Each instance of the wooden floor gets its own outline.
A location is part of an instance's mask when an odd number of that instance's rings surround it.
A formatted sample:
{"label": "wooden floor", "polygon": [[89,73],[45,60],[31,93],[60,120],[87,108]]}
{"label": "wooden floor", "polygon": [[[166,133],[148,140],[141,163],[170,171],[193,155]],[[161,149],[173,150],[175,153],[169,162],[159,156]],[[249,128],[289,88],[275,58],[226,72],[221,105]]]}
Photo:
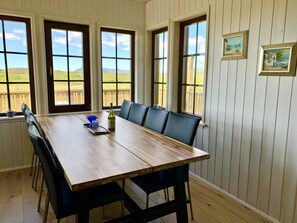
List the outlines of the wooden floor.
{"label": "wooden floor", "polygon": [[[31,182],[32,178],[29,174],[29,169],[13,171],[0,173],[0,223],[37,223],[42,222],[42,218],[44,209],[45,190],[44,188],[41,210],[39,214],[37,211],[37,202],[40,186],[36,192],[31,187]],[[191,179],[190,184],[193,203],[195,221],[189,222],[210,223],[218,222],[223,223],[240,223],[247,222],[251,223],[269,222],[259,215],[230,198],[208,186],[204,183]],[[105,209],[99,208],[95,209],[90,212],[90,222],[103,222],[117,217],[121,215],[120,202],[103,207]],[[135,201],[143,208],[145,204],[145,194],[135,185],[128,181],[126,190]],[[175,214],[171,214],[160,219],[154,220],[153,223],[171,223],[176,222]],[[151,195],[150,206],[164,201],[163,197],[163,193],[156,193]],[[61,220],[60,223],[71,223],[75,222],[75,215]],[[47,222],[56,222],[53,211],[50,209]],[[172,191],[170,191],[171,198],[173,196]]]}

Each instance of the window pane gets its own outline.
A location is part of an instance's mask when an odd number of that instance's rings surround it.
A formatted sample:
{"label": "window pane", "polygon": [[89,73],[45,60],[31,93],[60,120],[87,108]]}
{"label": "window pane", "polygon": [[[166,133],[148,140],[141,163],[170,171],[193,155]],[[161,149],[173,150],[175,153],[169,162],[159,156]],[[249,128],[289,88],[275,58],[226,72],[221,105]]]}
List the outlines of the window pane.
{"label": "window pane", "polygon": [[103,106],[105,107],[109,107],[111,102],[115,105],[116,105],[116,84],[103,84]]}
{"label": "window pane", "polygon": [[10,84],[9,86],[10,94],[11,110],[16,111],[20,111],[22,103],[26,103],[29,107],[30,105],[30,88],[29,84]]}
{"label": "window pane", "polygon": [[167,30],[164,34],[164,45],[163,43],[164,51],[164,57],[167,57],[168,53],[168,33]]}
{"label": "window pane", "polygon": [[6,82],[6,76],[5,67],[4,58],[4,54],[0,53],[0,82]]}
{"label": "window pane", "polygon": [[7,87],[5,84],[0,84],[0,112],[4,112],[8,111],[8,102]]}
{"label": "window pane", "polygon": [[205,53],[206,39],[206,21],[205,21],[198,23],[198,42],[197,53]]}
{"label": "window pane", "polygon": [[184,55],[188,55],[195,54],[196,52],[196,48],[197,36],[196,38],[197,30],[197,23],[190,25],[185,27],[184,32]]}
{"label": "window pane", "polygon": [[70,76],[70,80],[82,80],[84,79],[83,74],[83,59],[81,58],[69,58],[69,68]]}
{"label": "window pane", "polygon": [[116,44],[115,37],[116,34],[115,33],[105,32],[101,32],[102,51],[102,57],[115,57],[115,48]]}
{"label": "window pane", "polygon": [[194,84],[195,72],[195,56],[188,56],[190,57],[185,57],[183,60],[183,84]]}
{"label": "window pane", "polygon": [[167,97],[166,99],[167,93],[166,84],[155,84],[154,87],[154,105],[164,107],[162,108],[166,108],[166,103],[167,103],[166,101]]}
{"label": "window pane", "polygon": [[129,100],[131,100],[131,84],[118,84],[118,102],[121,103],[122,103],[122,102],[124,99]]}
{"label": "window pane", "polygon": [[119,59],[118,62],[118,81],[121,82],[131,82],[131,61],[129,60],[123,60]]}
{"label": "window pane", "polygon": [[27,53],[27,46],[26,29],[26,25],[24,22],[8,21],[4,21],[5,38],[6,46],[6,51],[21,52]]}
{"label": "window pane", "polygon": [[84,83],[82,82],[73,82],[71,83],[70,84],[70,96],[71,104],[84,104]]}
{"label": "window pane", "polygon": [[205,56],[197,56],[196,59],[196,82],[195,84],[199,85],[203,85],[204,83],[204,69],[205,63],[204,65],[205,60]]}
{"label": "window pane", "polygon": [[9,81],[12,82],[29,82],[29,78],[28,61],[28,56],[26,55],[11,54],[7,54],[8,75]]}
{"label": "window pane", "polygon": [[154,81],[157,82],[162,82],[163,78],[163,60],[155,60],[154,71]]}
{"label": "window pane", "polygon": [[2,24],[2,20],[0,20],[0,51],[3,51],[4,50],[3,45],[3,35]]}
{"label": "window pane", "polygon": [[202,115],[203,113],[203,95],[204,87],[196,87],[195,92],[196,90],[195,95],[195,111],[194,111],[196,115]]}
{"label": "window pane", "polygon": [[57,29],[51,29],[52,39],[52,50],[54,55],[67,55],[66,38],[66,32],[65,30]]}
{"label": "window pane", "polygon": [[55,105],[69,105],[68,90],[68,82],[54,82],[54,87],[55,101]]}
{"label": "window pane", "polygon": [[64,57],[53,56],[53,68],[54,80],[68,80],[67,67],[67,59],[68,58]]}
{"label": "window pane", "polygon": [[116,60],[114,59],[102,59],[102,63],[103,77],[103,82],[116,82]]}
{"label": "window pane", "polygon": [[165,84],[163,84],[163,88],[162,95],[163,93],[162,97],[163,99],[161,106],[164,108],[166,108],[167,102],[167,85]]}
{"label": "window pane", "polygon": [[160,58],[164,57],[163,50],[164,43],[163,40],[164,35],[163,34],[165,33],[158,33],[160,34],[156,34],[155,37],[155,58]]}
{"label": "window pane", "polygon": [[124,58],[130,58],[131,56],[131,35],[127,34],[117,34],[117,57]]}
{"label": "window pane", "polygon": [[182,112],[191,113],[193,113],[193,109],[194,95],[194,87],[192,86],[182,86],[182,109],[181,107]]}
{"label": "window pane", "polygon": [[165,83],[167,82],[167,59],[164,59],[163,74],[163,78],[162,82]]}
{"label": "window pane", "polygon": [[83,56],[83,51],[82,46],[83,42],[83,36],[82,32],[72,31],[68,31],[68,41],[69,55],[76,56]]}

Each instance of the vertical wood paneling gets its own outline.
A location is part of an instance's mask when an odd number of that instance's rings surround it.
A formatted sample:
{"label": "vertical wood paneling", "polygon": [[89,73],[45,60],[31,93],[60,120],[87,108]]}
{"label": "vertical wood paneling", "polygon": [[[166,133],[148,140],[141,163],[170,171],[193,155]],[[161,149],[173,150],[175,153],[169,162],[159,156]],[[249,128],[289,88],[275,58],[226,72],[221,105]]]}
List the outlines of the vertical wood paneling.
{"label": "vertical wood paneling", "polygon": [[[296,77],[294,77],[292,81],[291,100],[291,106],[289,111],[287,135],[286,145],[284,149],[285,150],[283,174],[282,185],[283,183],[282,191],[280,213],[280,222],[297,222],[296,197],[297,173],[296,174],[297,166],[297,145],[297,127],[296,129],[297,123],[296,115],[297,109],[297,92],[296,85],[297,87]],[[297,1],[293,0],[288,0],[287,3],[286,21],[285,28],[285,33],[284,42],[293,42],[297,40],[297,30],[293,27],[297,27],[296,11],[297,5]],[[283,78],[281,78],[280,93],[280,97],[282,93],[282,84]],[[288,99],[288,95],[284,97]],[[295,212],[295,218],[293,217]]]}
{"label": "vertical wood paneling", "polygon": [[60,10],[60,16],[63,16],[67,15],[68,17],[68,0],[65,0],[57,2],[59,3],[59,10],[60,8],[59,12]]}
{"label": "vertical wood paneling", "polygon": [[91,4],[91,0],[84,0],[84,6],[83,10],[84,16],[85,19],[89,19],[91,15],[91,10],[92,6]]}
{"label": "vertical wood paneling", "polygon": [[[224,117],[225,119],[226,106],[227,88],[229,68],[229,61],[221,61],[221,67],[219,81],[219,95],[218,102],[217,107],[218,105],[217,120],[217,137],[216,146],[215,175],[215,179],[214,184],[220,187],[222,179],[222,172],[224,152],[224,138],[225,122]],[[228,0],[224,2],[223,22],[223,26],[222,30],[223,34],[230,33],[232,6],[232,0]]]}
{"label": "vertical wood paneling", "polygon": [[212,95],[210,108],[209,123],[209,149],[208,151],[211,155],[209,162],[208,160],[207,178],[210,182],[214,182],[215,167],[216,151],[216,147],[217,125],[217,112],[218,108],[217,107],[218,103],[219,91],[218,92],[219,86],[219,80],[221,60],[221,56],[220,52],[217,52],[221,49],[222,39],[222,31],[223,9],[223,1],[217,1],[215,5],[215,10],[216,14],[215,19],[215,27],[216,27],[214,35],[214,39],[213,43],[209,43],[214,45],[214,51],[212,56],[213,58],[213,63],[211,64],[212,68],[212,82],[207,85],[212,84],[212,91],[211,95]]}
{"label": "vertical wood paneling", "polygon": [[100,0],[99,3],[98,7],[99,21],[106,22],[104,21],[108,21],[107,20],[106,12],[107,14],[106,0]]}
{"label": "vertical wood paneling", "polygon": [[68,16],[71,17],[75,17],[75,4],[74,0],[70,0],[69,2],[68,0]]}
{"label": "vertical wood paneling", "polygon": [[79,0],[75,0],[75,17],[78,18],[83,18],[84,16],[84,1]]}
{"label": "vertical wood paneling", "polygon": [[2,126],[2,135],[4,154],[4,159],[5,167],[7,168],[11,168],[15,166],[14,150],[13,145],[12,131],[12,123],[3,123]]}
{"label": "vertical wood paneling", "polygon": [[[279,87],[278,98],[280,100],[275,99],[277,102],[277,106],[274,141],[272,159],[271,172],[270,193],[268,197],[269,200],[268,205],[268,214],[274,218],[279,219],[279,214],[281,198],[282,184],[283,176],[284,160],[286,144],[287,136],[288,119],[291,100],[291,96],[292,78],[278,78],[278,89]],[[284,31],[286,19],[286,14],[287,0],[283,0],[281,1],[276,1],[275,3],[273,21],[272,37],[271,42],[274,43],[280,43],[284,41]],[[289,100],[282,100],[285,98]]]}
{"label": "vertical wood paneling", "polygon": [[22,9],[25,11],[31,11],[32,9],[32,0],[22,0]]}
{"label": "vertical wood paneling", "polygon": [[[240,145],[239,144],[240,149],[239,174],[238,193],[238,197],[244,201],[247,199],[248,181],[249,162],[250,156],[250,148],[244,149],[244,145],[242,144],[243,140],[246,136],[242,134],[244,130],[243,122],[245,109],[244,108],[244,100],[246,88],[246,83],[248,73],[247,72],[247,64],[251,57],[250,58],[248,53],[248,60],[240,60],[238,63],[238,68],[239,72],[238,73],[236,93],[236,98],[234,116],[234,122],[237,125],[233,128],[238,131],[234,131],[234,138],[238,138]],[[242,0],[241,9],[240,30],[249,30],[250,21],[251,5],[251,0]],[[258,51],[253,51],[256,53]],[[256,44],[257,47],[257,41]],[[250,136],[250,134],[247,135]]]}
{"label": "vertical wood paneling", "polygon": [[189,4],[190,10],[191,11],[196,10],[196,0],[190,0]]}
{"label": "vertical wood paneling", "polygon": [[[268,77],[266,92],[266,97],[264,118],[263,135],[262,147],[260,164],[259,187],[259,194],[261,194],[258,199],[258,205],[259,209],[266,213],[268,212],[268,207],[270,187],[271,174],[272,160],[272,156],[274,148],[275,125],[276,119],[276,113],[279,83],[279,77]],[[271,33],[267,32],[267,42],[270,37],[270,42],[273,43],[273,34],[274,24],[272,21],[272,27]],[[272,11],[278,6],[272,4],[273,0],[269,3],[273,6]],[[270,20],[273,21],[273,16]],[[263,44],[267,44],[264,41]]]}
{"label": "vertical wood paneling", "polygon": [[[42,14],[50,14],[50,1],[46,0],[40,0],[42,1],[41,6],[42,4]],[[69,3],[68,4],[69,6]]]}
{"label": "vertical wood paneling", "polygon": [[5,169],[5,165],[4,150],[4,143],[3,138],[4,140],[3,133],[3,124],[0,124],[0,169]]}
{"label": "vertical wood paneling", "polygon": [[12,126],[12,144],[14,152],[14,157],[15,161],[14,161],[16,166],[22,166],[24,162],[23,157],[22,136],[21,138],[21,123],[17,122],[19,123],[14,123]]}
{"label": "vertical wood paneling", "polygon": [[[12,6],[11,6],[13,9],[20,10],[22,6],[22,4],[21,0],[13,0],[12,2]],[[40,0],[38,1],[39,3],[40,5]]]}
{"label": "vertical wood paneling", "polygon": [[[132,18],[131,13],[132,15],[131,8],[131,2],[130,0],[126,0],[125,4],[126,18],[126,24],[131,24]],[[146,12],[146,14],[149,13],[151,12]]]}
{"label": "vertical wood paneling", "polygon": [[32,158],[32,153],[33,151],[32,144],[29,137],[28,132],[27,124],[25,122],[21,122],[21,134],[22,138],[23,156],[24,163],[21,165],[26,165],[30,163]]}
{"label": "vertical wood paneling", "polygon": [[54,15],[60,15],[60,13],[59,0],[51,0],[50,3],[51,14]]}
{"label": "vertical wood paneling", "polygon": [[179,0],[179,7],[178,14],[179,16],[184,14],[185,12],[185,0]]}
{"label": "vertical wood paneling", "polygon": [[[237,61],[232,59],[229,63],[228,81],[226,89],[227,89],[226,110],[225,118],[224,141],[223,169],[222,178],[222,188],[234,194],[237,189],[237,180],[238,174],[232,174],[234,170],[238,171],[239,167],[239,159],[240,149],[239,142],[232,147],[232,140],[233,144],[239,140],[239,138],[233,136],[233,125],[235,100],[235,96],[237,76]],[[240,20],[239,20],[241,9],[240,7],[241,1],[232,1],[231,19],[231,24],[230,31],[233,32],[239,31],[239,24]],[[235,177],[230,180],[230,175]],[[230,190],[229,187],[229,182],[230,184]]]}
{"label": "vertical wood paneling", "polygon": [[6,0],[2,2],[2,8],[11,8],[12,4],[12,1],[10,0]]}

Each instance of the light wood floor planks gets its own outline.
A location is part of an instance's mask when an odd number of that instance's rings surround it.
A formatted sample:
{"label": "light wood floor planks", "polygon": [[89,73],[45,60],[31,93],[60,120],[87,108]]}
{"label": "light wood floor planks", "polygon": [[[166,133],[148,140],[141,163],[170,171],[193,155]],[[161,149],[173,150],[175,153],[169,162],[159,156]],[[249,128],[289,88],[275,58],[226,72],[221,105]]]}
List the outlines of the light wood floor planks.
{"label": "light wood floor planks", "polygon": [[[29,176],[29,169],[12,171],[0,173],[0,223],[37,223],[42,222],[42,216],[44,208],[45,190],[40,213],[37,212],[37,201],[39,192],[32,189],[31,184],[32,177]],[[269,222],[261,216],[221,193],[201,182],[191,179],[191,188],[194,212],[195,222],[204,223],[234,223],[245,223],[249,222],[258,223]],[[100,208],[95,209],[90,212],[90,222],[102,222],[120,216],[121,212],[119,203],[107,205],[104,209]],[[126,190],[130,195],[141,207],[145,207],[145,193],[128,180]],[[150,196],[150,206],[164,201],[163,193],[155,193]],[[171,214],[160,219],[153,221],[153,223],[169,223],[176,222],[175,215]],[[61,223],[75,223],[75,215],[61,220]],[[48,223],[56,222],[53,212],[49,210]],[[173,198],[172,189],[170,194]]]}

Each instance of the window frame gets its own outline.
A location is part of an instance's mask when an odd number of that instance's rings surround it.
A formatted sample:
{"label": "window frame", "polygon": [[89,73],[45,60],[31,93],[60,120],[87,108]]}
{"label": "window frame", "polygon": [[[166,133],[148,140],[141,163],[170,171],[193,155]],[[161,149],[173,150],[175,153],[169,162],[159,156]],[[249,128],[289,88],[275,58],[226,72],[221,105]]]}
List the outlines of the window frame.
{"label": "window frame", "polygon": [[[151,74],[151,96],[151,105],[154,105],[155,99],[155,84],[162,85],[162,90],[165,84],[167,87],[166,100],[168,97],[168,68],[167,71],[167,82],[164,82],[164,74],[162,82],[156,81],[155,80],[155,61],[158,60],[163,60],[163,62],[166,58],[168,65],[168,52],[166,57],[159,58],[155,58],[155,36],[158,34],[166,32],[168,37],[168,27],[164,27],[164,28],[159,29],[152,32],[152,49]],[[168,108],[167,107],[167,103],[166,102],[166,106],[164,109]],[[163,48],[163,55],[164,53],[164,46]],[[164,63],[163,65],[163,72],[164,70]],[[162,103],[163,101],[163,95],[162,97]],[[167,43],[168,45],[168,42]]]}
{"label": "window frame", "polygon": [[[35,88],[34,78],[33,59],[32,40],[31,23],[31,19],[29,18],[13,16],[4,15],[0,15],[0,21],[1,19],[0,25],[2,26],[3,36],[3,51],[0,51],[0,53],[3,53],[4,57],[4,61],[6,69],[5,76],[6,74],[6,80],[5,82],[1,82],[1,84],[5,84],[7,88],[8,102],[8,107],[11,108],[11,101],[10,97],[9,84],[13,83],[24,84],[29,84],[30,94],[31,105],[30,108],[33,113],[36,113],[36,109]],[[12,51],[8,51],[6,50],[5,39],[5,35],[4,24],[3,20],[10,21],[20,22],[24,22],[26,25],[26,35],[27,53],[24,53]],[[27,55],[28,57],[28,63],[29,81],[27,82],[9,82],[7,64],[7,53],[10,53],[22,55]],[[6,112],[0,112],[0,117],[6,116]],[[16,115],[23,115],[22,111],[16,111]]]}
{"label": "window frame", "polygon": [[[48,95],[48,99],[49,113],[75,112],[80,111],[91,111],[91,85],[90,81],[91,77],[90,70],[90,47],[89,40],[90,36],[89,31],[89,26],[87,25],[78,24],[61,22],[56,21],[44,20],[45,43],[46,49],[46,63],[47,77]],[[53,54],[52,45],[51,29],[61,29],[69,31],[75,31],[82,32],[83,36],[82,48],[83,52],[82,59],[83,57],[84,79],[83,81],[84,85],[84,104],[55,105],[54,92],[53,62],[53,56],[56,54]],[[70,76],[69,66],[67,69],[68,81],[67,79],[68,87],[70,84]],[[69,56],[68,46],[67,48],[67,55],[62,55],[68,58],[75,58],[75,56]],[[70,92],[70,88],[68,88],[68,95]]]}
{"label": "window frame", "polygon": [[[110,107],[108,106],[104,106],[103,99],[103,85],[106,84],[116,84],[116,104],[113,104],[113,108],[117,109],[122,107],[117,105],[119,104],[118,100],[118,84],[131,84],[131,101],[134,101],[135,83],[135,31],[129,30],[119,29],[115,28],[101,27],[100,30],[100,47],[101,77],[101,93],[102,105],[102,109],[107,109]],[[116,43],[115,49],[115,53],[116,53],[115,57],[106,56],[102,56],[102,32],[107,32],[114,33],[119,34],[117,33],[123,34],[127,34],[131,35],[131,58],[130,56],[131,64],[131,81],[129,82],[119,82],[118,79],[117,67],[118,65],[117,60],[120,59],[128,59],[121,57],[117,57],[117,45]],[[116,81],[114,82],[104,82],[103,79],[103,71],[102,60],[105,59],[115,59],[116,61]]]}
{"label": "window frame", "polygon": [[[202,86],[195,83],[196,81],[196,73],[195,75],[195,79],[193,84],[183,84],[183,62],[179,64],[178,77],[178,105],[177,112],[180,113],[191,116],[199,117],[204,118],[205,114],[204,114],[206,87],[206,72],[207,50],[207,29],[208,25],[207,16],[206,14],[189,20],[184,21],[180,23],[180,32],[179,53],[179,61],[183,61],[184,57],[188,57],[190,55],[195,56],[204,55],[204,75],[203,92],[202,113],[201,115],[196,115],[195,112],[195,100],[193,100],[193,112],[191,113],[186,112],[182,111],[182,97],[183,93],[182,88],[184,86],[193,86],[194,88],[194,94],[195,92],[195,88],[200,86]],[[184,52],[184,28],[189,25],[196,23],[203,22],[201,21],[206,21],[206,37],[205,50],[204,54],[194,53],[196,54],[190,54],[184,55],[183,50]],[[196,69],[196,64],[195,66],[195,71]],[[194,96],[195,98],[195,93]]]}

